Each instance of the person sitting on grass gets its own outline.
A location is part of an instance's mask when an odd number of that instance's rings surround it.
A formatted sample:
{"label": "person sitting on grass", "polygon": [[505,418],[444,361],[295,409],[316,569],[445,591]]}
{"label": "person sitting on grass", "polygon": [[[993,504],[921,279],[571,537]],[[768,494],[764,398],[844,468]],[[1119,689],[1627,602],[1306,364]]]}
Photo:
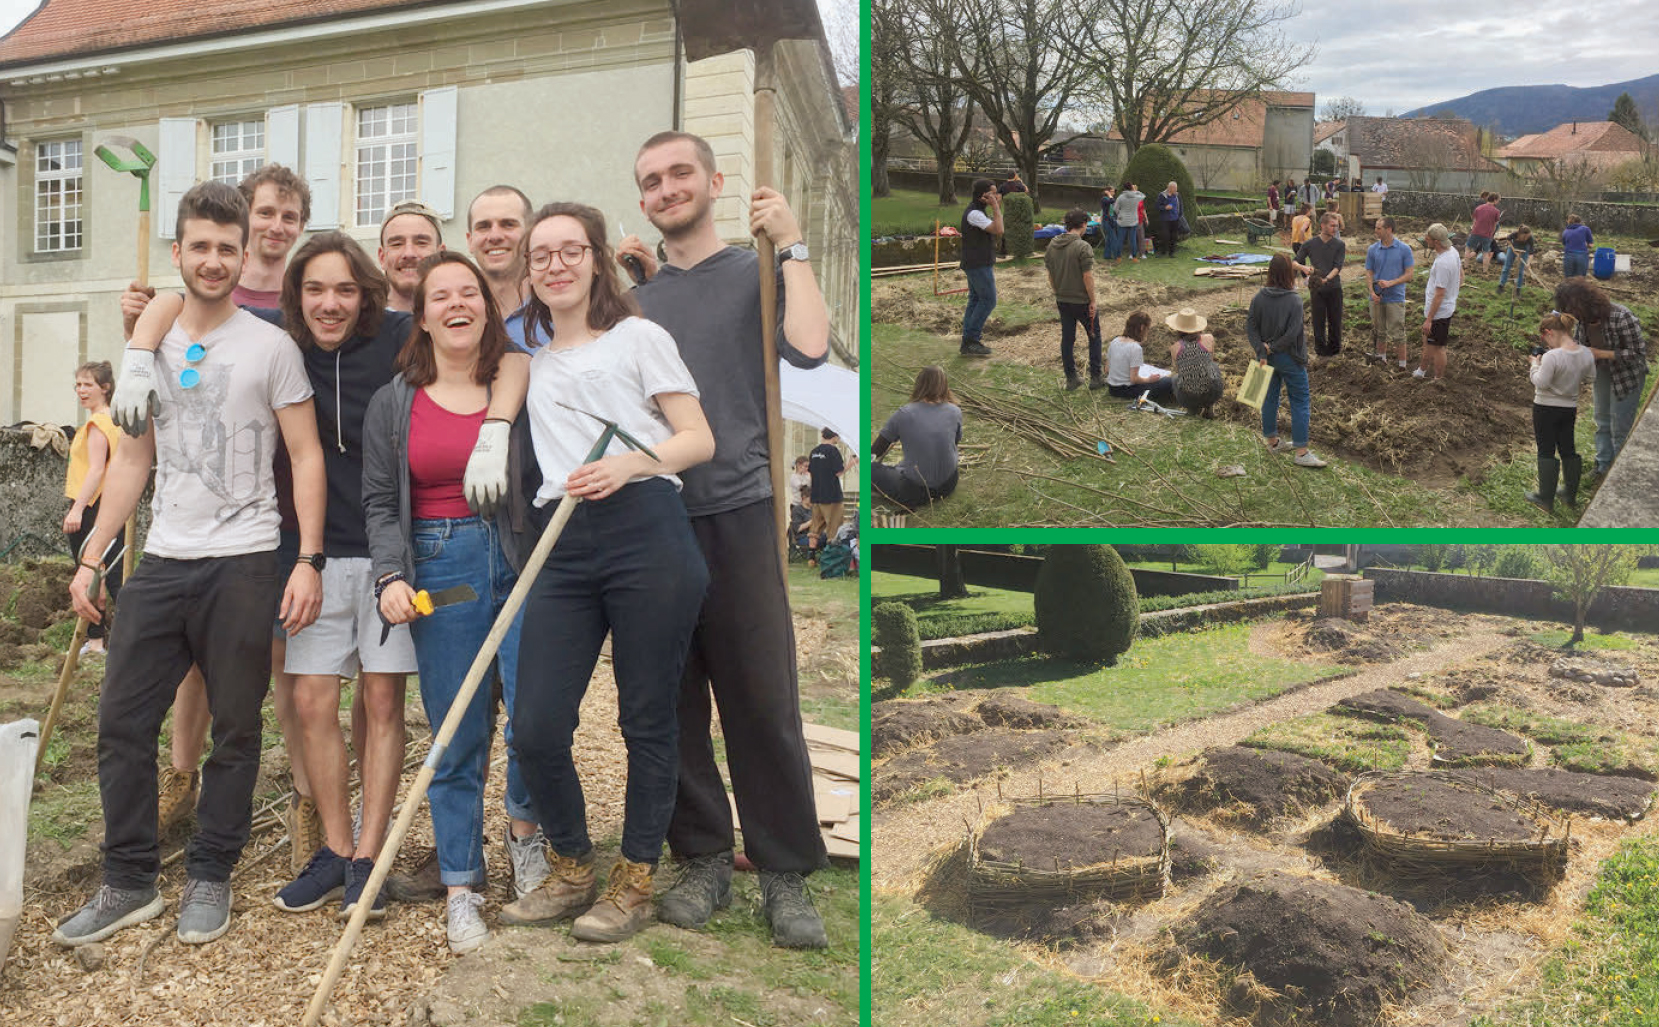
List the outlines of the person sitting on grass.
{"label": "person sitting on grass", "polygon": [[[1274,371],[1262,407],[1262,430],[1269,452],[1278,453],[1294,448],[1294,462],[1300,467],[1321,468],[1327,464],[1310,451],[1308,444],[1311,402],[1307,370],[1308,356],[1301,298],[1296,290],[1294,268],[1289,256],[1275,253],[1269,264],[1267,285],[1251,300],[1246,322],[1247,335],[1259,361]],[[1277,418],[1281,384],[1289,391],[1292,426],[1292,444],[1287,446],[1279,434]]]}
{"label": "person sitting on grass", "polygon": [[1548,512],[1553,512],[1558,478],[1564,470],[1565,486],[1561,493],[1571,507],[1576,505],[1583,459],[1576,451],[1574,436],[1578,399],[1584,383],[1596,378],[1595,357],[1589,348],[1579,345],[1575,335],[1579,321],[1571,314],[1552,312],[1540,322],[1539,333],[1546,350],[1535,348],[1530,360],[1530,379],[1535,389],[1532,414],[1537,453],[1538,491],[1525,493],[1525,500]]}
{"label": "person sitting on grass", "polygon": [[[1117,398],[1136,399],[1144,395],[1156,402],[1169,402],[1173,393],[1173,380],[1161,372],[1148,372],[1144,367],[1144,345],[1151,322],[1150,316],[1143,311],[1135,311],[1127,318],[1123,332],[1108,345],[1106,357],[1108,393]],[[1185,330],[1174,324],[1174,318],[1192,316],[1201,332],[1204,322],[1191,309],[1185,309],[1168,322],[1179,331]]]}
{"label": "person sitting on grass", "polygon": [[[951,495],[958,483],[958,446],[962,436],[962,415],[942,368],[932,364],[918,372],[909,400],[886,421],[872,445],[871,484],[879,496],[909,512]],[[896,467],[880,462],[894,444],[902,444],[904,457]]]}
{"label": "person sitting on grass", "polygon": [[1224,389],[1224,376],[1214,357],[1215,340],[1212,334],[1205,332],[1180,333],[1172,347],[1173,377],[1173,400],[1191,413],[1206,419],[1214,419],[1213,404],[1221,399]]}
{"label": "person sitting on grass", "polygon": [[1515,278],[1515,293],[1519,296],[1523,286],[1526,270],[1535,249],[1535,239],[1529,226],[1522,224],[1509,236],[1508,245],[1501,253],[1502,270],[1497,290],[1501,296],[1512,270]]}

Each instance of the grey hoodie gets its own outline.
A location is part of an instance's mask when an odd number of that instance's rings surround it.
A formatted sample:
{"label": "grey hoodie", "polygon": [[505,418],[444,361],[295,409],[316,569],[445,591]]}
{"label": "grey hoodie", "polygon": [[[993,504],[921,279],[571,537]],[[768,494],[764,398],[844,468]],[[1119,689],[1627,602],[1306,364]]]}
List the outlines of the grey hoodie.
{"label": "grey hoodie", "polygon": [[1288,353],[1298,364],[1307,365],[1308,357],[1303,316],[1304,311],[1300,294],[1295,290],[1268,286],[1260,290],[1252,300],[1247,313],[1247,336],[1259,359],[1265,359],[1271,354]]}

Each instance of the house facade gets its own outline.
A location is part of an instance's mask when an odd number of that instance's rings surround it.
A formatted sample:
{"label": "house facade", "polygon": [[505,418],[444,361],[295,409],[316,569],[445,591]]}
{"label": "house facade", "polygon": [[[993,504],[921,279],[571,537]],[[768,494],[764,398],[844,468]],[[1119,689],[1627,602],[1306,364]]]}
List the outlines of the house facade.
{"label": "house facade", "polygon": [[1583,166],[1598,172],[1610,170],[1628,161],[1640,159],[1647,145],[1641,138],[1615,121],[1563,123],[1546,132],[1519,137],[1496,153],[1496,159],[1517,174],[1524,176],[1542,172],[1546,166],[1555,163]]}
{"label": "house facade", "polygon": [[1473,193],[1485,189],[1501,189],[1510,178],[1504,167],[1482,155],[1478,128],[1463,119],[1374,117],[1356,116],[1348,119],[1320,145],[1335,151],[1341,169],[1350,155],[1358,159],[1363,184],[1369,188],[1380,176],[1391,189]]}
{"label": "house facade", "polygon": [[[724,238],[747,245],[747,197],[755,185],[754,54],[740,49],[690,62],[685,54],[710,51],[715,28],[689,23],[682,4],[651,0],[577,3],[541,0],[301,0],[280,7],[239,0],[145,6],[133,0],[49,0],[0,43],[0,101],[4,106],[0,174],[0,288],[0,421],[79,421],[70,384],[77,364],[103,358],[119,364],[122,345],[117,297],[137,267],[138,182],[101,164],[94,148],[127,136],[154,152],[152,228],[147,237],[152,285],[177,287],[169,249],[177,200],[196,180],[234,181],[267,160],[287,164],[305,175],[313,192],[309,231],[343,229],[374,253],[382,212],[403,199],[420,199],[441,213],[446,246],[464,250],[466,207],[473,196],[496,183],[516,185],[538,205],[556,199],[580,199],[605,211],[615,237],[630,231],[654,244],[657,235],[641,214],[631,166],[640,142],[663,129],[681,128],[709,138],[727,184],[715,212]],[[832,317],[832,362],[856,367],[859,318],[856,137],[819,30],[818,38],[779,43],[775,182],[800,216]]]}
{"label": "house facade", "polygon": [[[1271,91],[1244,101],[1207,123],[1178,133],[1165,143],[1181,158],[1198,189],[1251,191],[1273,179],[1291,176],[1299,179],[1309,171],[1314,143],[1315,93]],[[1128,160],[1121,134],[1114,129],[1106,140],[1104,160],[1121,168]]]}

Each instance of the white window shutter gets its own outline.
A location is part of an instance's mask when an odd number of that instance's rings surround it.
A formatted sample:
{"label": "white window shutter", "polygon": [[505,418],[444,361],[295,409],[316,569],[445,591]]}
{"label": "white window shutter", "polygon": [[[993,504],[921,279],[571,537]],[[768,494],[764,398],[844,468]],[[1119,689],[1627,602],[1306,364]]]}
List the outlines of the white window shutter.
{"label": "white window shutter", "polygon": [[152,203],[152,217],[158,238],[170,239],[174,236],[176,212],[181,198],[196,183],[197,163],[196,157],[198,122],[196,118],[161,118],[159,124],[158,183]]}
{"label": "white window shutter", "polygon": [[455,212],[456,166],[458,102],[458,87],[451,86],[429,90],[422,94],[421,127],[421,200],[447,220],[453,219]]}
{"label": "white window shutter", "polygon": [[266,117],[266,153],[265,158],[268,163],[276,163],[298,171],[300,156],[300,114],[298,105],[286,105],[268,110]]}
{"label": "white window shutter", "polygon": [[307,104],[305,116],[305,136],[304,175],[312,192],[312,218],[307,227],[312,231],[340,228],[343,131],[344,105],[337,102]]}

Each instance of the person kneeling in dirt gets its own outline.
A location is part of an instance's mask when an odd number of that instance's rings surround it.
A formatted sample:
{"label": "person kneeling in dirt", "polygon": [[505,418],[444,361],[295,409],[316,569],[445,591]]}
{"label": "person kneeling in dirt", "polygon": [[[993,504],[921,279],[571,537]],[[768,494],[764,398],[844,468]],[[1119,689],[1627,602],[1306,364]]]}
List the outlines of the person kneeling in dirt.
{"label": "person kneeling in dirt", "polygon": [[1578,399],[1584,383],[1596,377],[1595,358],[1591,350],[1579,345],[1574,335],[1579,322],[1572,314],[1553,312],[1539,324],[1540,337],[1546,349],[1532,351],[1529,377],[1535,388],[1532,412],[1537,453],[1539,491],[1525,493],[1525,500],[1553,513],[1558,478],[1564,470],[1565,486],[1561,494],[1570,506],[1576,504],[1583,460],[1576,450],[1574,436]]}
{"label": "person kneeling in dirt", "polygon": [[[1117,398],[1137,399],[1144,395],[1156,402],[1168,402],[1173,395],[1173,382],[1169,376],[1161,373],[1146,373],[1144,369],[1144,344],[1152,319],[1143,311],[1135,311],[1127,318],[1123,332],[1108,345],[1106,357],[1108,393]],[[1198,324],[1197,330],[1201,331],[1205,321],[1190,310],[1184,310],[1167,322],[1179,332],[1187,330],[1174,324],[1174,318],[1190,315]]]}
{"label": "person kneeling in dirt", "polygon": [[[1295,287],[1294,268],[1289,257],[1281,253],[1273,256],[1268,269],[1268,283],[1252,300],[1247,314],[1246,331],[1251,345],[1262,364],[1272,368],[1274,373],[1262,405],[1262,430],[1269,452],[1278,454],[1294,447],[1296,465],[1309,468],[1322,468],[1327,464],[1310,451],[1308,444],[1311,402],[1307,369],[1308,357],[1301,299]],[[1292,425],[1292,445],[1287,446],[1279,434],[1277,419],[1281,383],[1288,390]]]}
{"label": "person kneeling in dirt", "polygon": [[[950,495],[958,484],[958,446],[962,436],[962,413],[949,387],[943,368],[932,364],[918,372],[909,401],[890,416],[872,445],[871,484],[879,495],[909,512]],[[902,445],[904,458],[896,467],[880,462],[894,444]]]}
{"label": "person kneeling in dirt", "polygon": [[1088,340],[1090,389],[1106,388],[1106,381],[1101,375],[1101,336],[1097,314],[1094,278],[1092,272],[1093,250],[1082,237],[1089,221],[1087,212],[1074,208],[1064,215],[1065,233],[1050,240],[1044,254],[1044,261],[1050,285],[1053,291],[1061,322],[1061,354],[1068,392],[1082,386],[1074,354],[1077,329],[1080,323]]}
{"label": "person kneeling in dirt", "polygon": [[[1172,396],[1176,404],[1205,419],[1214,419],[1213,404],[1223,397],[1224,377],[1214,357],[1215,340],[1212,334],[1196,331],[1179,334],[1171,349],[1174,367]],[[1178,314],[1165,322],[1170,324]]]}

